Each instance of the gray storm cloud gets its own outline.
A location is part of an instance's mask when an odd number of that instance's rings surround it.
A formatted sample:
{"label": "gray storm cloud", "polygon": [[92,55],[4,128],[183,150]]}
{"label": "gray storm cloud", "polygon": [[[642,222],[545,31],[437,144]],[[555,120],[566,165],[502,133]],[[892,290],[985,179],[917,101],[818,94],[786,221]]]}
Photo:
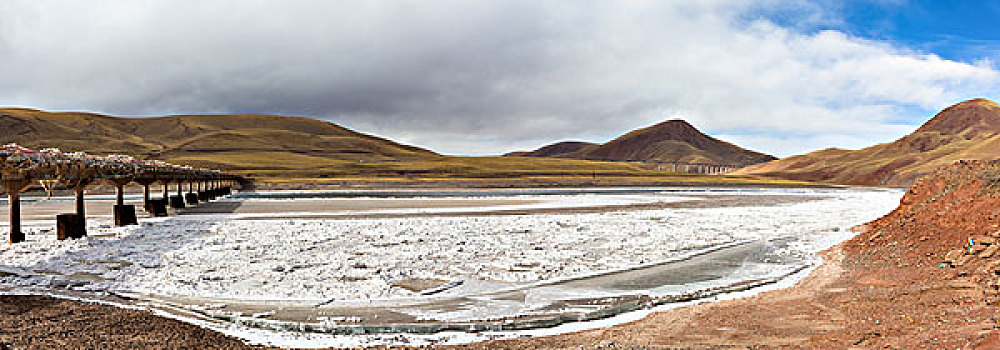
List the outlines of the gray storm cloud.
{"label": "gray storm cloud", "polygon": [[[901,113],[915,109],[932,111],[959,100],[998,92],[998,72],[990,65],[955,62],[833,32],[804,33],[745,15],[776,3],[692,1],[355,1],[181,1],[108,2],[7,1],[0,4],[0,104],[60,110],[85,110],[124,115],[156,115],[173,113],[248,112],[311,116],[455,155],[499,153],[566,138],[602,141],[624,131],[678,116],[747,147],[783,155],[832,146],[858,147],[901,135],[920,120],[899,123]],[[815,7],[802,18],[822,16]]]}

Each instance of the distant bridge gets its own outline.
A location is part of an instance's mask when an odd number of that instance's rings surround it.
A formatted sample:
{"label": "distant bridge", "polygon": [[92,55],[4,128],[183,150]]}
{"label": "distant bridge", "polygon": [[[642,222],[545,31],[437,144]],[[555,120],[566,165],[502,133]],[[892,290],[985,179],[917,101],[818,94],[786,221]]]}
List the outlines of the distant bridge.
{"label": "distant bridge", "polygon": [[[619,162],[626,162],[635,164],[639,166],[653,170],[680,173],[690,173],[716,175],[722,175],[730,173],[754,164],[723,164],[703,162],[686,162],[674,161],[652,160],[616,160]],[[617,161],[615,160],[601,159],[595,158],[589,158],[586,160],[607,161]]]}
{"label": "distant bridge", "polygon": [[[176,209],[230,194],[233,185],[245,190],[252,187],[252,182],[241,176],[210,169],[200,169],[152,160],[137,160],[129,156],[115,155],[100,157],[80,152],[64,153],[56,149],[33,150],[12,144],[0,147],[0,186],[9,197],[10,217],[9,243],[23,242],[26,238],[21,229],[20,206],[20,194],[37,183],[42,185],[50,195],[54,185],[61,184],[75,192],[76,213],[57,215],[57,234],[59,239],[84,237],[86,233],[85,199],[84,192],[86,187],[98,181],[106,181],[116,187],[116,203],[114,207],[114,221],[117,226],[137,224],[134,206],[124,204],[124,185],[134,182],[144,187],[144,208],[154,216],[165,216],[167,204]],[[159,182],[163,187],[163,197],[158,199],[150,198],[150,186]],[[170,197],[169,184],[176,184],[176,195]],[[187,195],[183,193],[185,183],[189,185]]]}
{"label": "distant bridge", "polygon": [[656,170],[661,171],[666,171],[680,173],[692,173],[716,175],[721,175],[736,171],[746,166],[746,165],[715,164],[711,163],[699,163],[677,162],[644,162],[647,164],[651,164],[656,166]]}

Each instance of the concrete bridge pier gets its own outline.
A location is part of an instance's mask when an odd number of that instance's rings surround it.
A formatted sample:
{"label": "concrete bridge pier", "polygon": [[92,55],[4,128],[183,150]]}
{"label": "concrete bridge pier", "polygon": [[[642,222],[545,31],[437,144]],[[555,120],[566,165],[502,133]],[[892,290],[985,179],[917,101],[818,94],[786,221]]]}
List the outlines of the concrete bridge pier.
{"label": "concrete bridge pier", "polygon": [[205,189],[205,182],[203,181],[198,181],[198,198],[200,202],[206,202],[210,199],[208,199],[208,195]]}
{"label": "concrete bridge pier", "polygon": [[[132,178],[115,178],[110,181],[116,186],[116,203],[113,208],[114,220],[115,225],[118,226],[137,225],[138,223],[135,211],[135,207],[132,205],[124,205],[124,186],[131,182]],[[146,195],[148,199],[148,191]]]}
{"label": "concrete bridge pier", "polygon": [[61,240],[68,238],[81,238],[87,236],[86,225],[85,188],[94,180],[91,178],[83,177],[64,181],[68,188],[73,188],[75,196],[75,213],[66,213],[57,215],[57,238]]}
{"label": "concrete bridge pier", "polygon": [[162,194],[161,198],[155,199],[151,199],[150,204],[151,211],[149,212],[154,216],[168,216],[167,208],[169,201],[169,186],[170,180],[162,180],[158,180],[162,185]]}
{"label": "concrete bridge pier", "polygon": [[218,193],[214,181],[209,181],[207,185],[207,190],[208,196],[210,200],[214,200],[218,197]]}
{"label": "concrete bridge pier", "polygon": [[30,187],[32,181],[29,179],[4,179],[0,181],[4,190],[9,196],[9,209],[10,223],[9,244],[24,242],[26,238],[21,229],[20,200],[20,193]]}
{"label": "concrete bridge pier", "polygon": [[75,195],[76,213],[79,217],[79,227],[80,231],[76,234],[74,238],[81,238],[87,235],[86,228],[86,219],[85,196],[85,189],[87,185],[89,185],[92,179],[86,178],[77,181],[74,187]]}
{"label": "concrete bridge pier", "polygon": [[198,196],[194,191],[194,181],[189,181],[188,184],[188,191],[185,195],[185,197],[187,204],[193,206],[198,204],[199,203]]}
{"label": "concrete bridge pier", "polygon": [[169,200],[169,185],[171,181],[169,180],[163,180],[161,181],[162,185],[162,199],[166,201],[167,200]]}
{"label": "concrete bridge pier", "polygon": [[143,186],[143,206],[146,212],[152,213],[151,204],[150,185],[155,182],[155,180],[142,178],[144,179],[139,179],[133,180]]}
{"label": "concrete bridge pier", "polygon": [[178,193],[174,196],[170,196],[170,206],[175,209],[182,209],[186,207],[183,196],[183,183],[181,180],[177,180],[177,186],[176,188]]}

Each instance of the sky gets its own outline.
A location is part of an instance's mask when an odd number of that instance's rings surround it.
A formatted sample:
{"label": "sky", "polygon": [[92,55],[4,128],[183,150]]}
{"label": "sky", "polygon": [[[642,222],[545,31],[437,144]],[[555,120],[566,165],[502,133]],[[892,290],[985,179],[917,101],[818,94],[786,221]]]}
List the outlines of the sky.
{"label": "sky", "polygon": [[124,116],[212,113],[261,113],[308,116],[451,155],[486,155],[531,149],[560,140],[605,142],[625,132],[669,119],[685,119],[708,134],[744,147],[782,157],[830,147],[855,149],[893,140],[908,133],[946,106],[973,98],[1000,98],[1000,2],[876,0],[858,1],[746,0],[555,1],[520,0],[196,1],[192,0],[104,1],[7,0],[0,3],[0,105],[60,111],[85,111]]}

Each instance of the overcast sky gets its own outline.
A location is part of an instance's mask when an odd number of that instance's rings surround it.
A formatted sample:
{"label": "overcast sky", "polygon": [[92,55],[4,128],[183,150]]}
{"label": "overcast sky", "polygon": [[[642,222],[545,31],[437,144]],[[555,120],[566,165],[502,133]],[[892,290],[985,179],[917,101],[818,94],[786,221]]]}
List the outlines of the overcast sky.
{"label": "overcast sky", "polygon": [[[945,33],[921,32],[926,37],[906,36],[908,26],[920,26],[920,18],[899,15],[922,9],[927,24],[944,11],[901,0],[862,1],[844,5],[838,1],[510,1],[376,1],[67,1],[0,1],[0,105],[135,116],[171,114],[244,112],[310,116],[447,154],[497,154],[566,139],[603,142],[628,130],[679,117],[710,134],[748,148],[784,157],[827,147],[858,148],[900,137],[946,106],[974,97],[1000,98],[1000,76],[995,21],[985,21]],[[1000,12],[995,4],[966,10],[994,20]],[[856,15],[866,7],[883,11],[884,17]]]}

